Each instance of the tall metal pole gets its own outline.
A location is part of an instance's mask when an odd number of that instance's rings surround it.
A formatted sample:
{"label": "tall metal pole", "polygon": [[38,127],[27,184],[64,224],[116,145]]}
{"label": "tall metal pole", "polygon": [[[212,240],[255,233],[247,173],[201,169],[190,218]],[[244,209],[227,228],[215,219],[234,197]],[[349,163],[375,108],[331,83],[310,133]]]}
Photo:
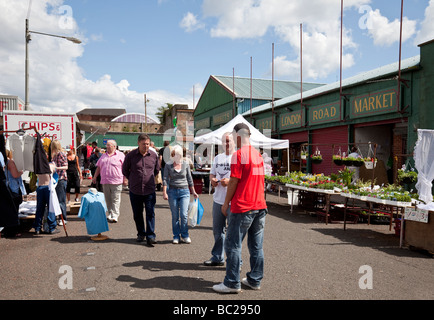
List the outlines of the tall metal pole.
{"label": "tall metal pole", "polygon": [[147,103],[146,94],[144,94],[144,98],[145,112],[145,131],[143,132],[147,132]]}
{"label": "tall metal pole", "polygon": [[250,118],[252,124],[252,57],[250,57]]}
{"label": "tall metal pole", "polygon": [[342,68],[343,62],[342,64],[343,54],[343,0],[341,0],[341,19],[340,38],[340,96],[339,100],[340,116],[340,120],[342,120]]}
{"label": "tall metal pole", "polygon": [[401,84],[401,61],[402,41],[402,37],[403,17],[403,10],[404,2],[405,1],[401,0],[401,7],[400,26],[400,32],[399,51],[399,61],[398,80],[397,100],[397,110],[400,111],[400,104]]}
{"label": "tall metal pole", "polygon": [[235,117],[235,82],[234,67],[233,70],[233,108],[232,115],[234,119]]}
{"label": "tall metal pole", "polygon": [[29,41],[30,43],[29,23],[27,18],[25,21],[25,106],[24,110],[26,111],[29,110],[29,69],[28,71],[29,66],[28,45]]}
{"label": "tall metal pole", "polygon": [[274,43],[272,43],[272,116],[271,131],[274,132]]}
{"label": "tall metal pole", "polygon": [[302,44],[302,34],[303,36],[302,29],[302,24],[300,24],[300,88],[301,86],[300,93],[300,113],[301,117],[300,124],[301,126],[303,122],[303,67],[302,69],[303,62],[302,51],[303,53]]}
{"label": "tall metal pole", "polygon": [[72,42],[76,44],[80,44],[81,42],[82,41],[74,37],[70,37],[40,32],[34,31],[29,30],[29,21],[27,18],[25,21],[25,42],[26,40],[25,47],[25,110],[29,110],[29,93],[28,95],[29,89],[29,65],[28,48],[28,44],[31,40],[31,33],[65,39]]}

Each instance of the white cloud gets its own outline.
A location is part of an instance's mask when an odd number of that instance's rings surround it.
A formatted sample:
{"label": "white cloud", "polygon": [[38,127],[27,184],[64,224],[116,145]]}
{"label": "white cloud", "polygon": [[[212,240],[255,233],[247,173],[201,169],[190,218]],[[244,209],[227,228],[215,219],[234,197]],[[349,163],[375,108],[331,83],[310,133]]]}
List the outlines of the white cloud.
{"label": "white cloud", "polygon": [[186,13],[180,23],[180,27],[184,29],[188,32],[192,32],[196,30],[200,29],[204,27],[204,24],[197,20],[197,16],[190,12]]}
{"label": "white cloud", "polygon": [[433,24],[434,18],[434,0],[430,0],[428,6],[425,11],[425,17],[424,21],[421,22],[421,29],[419,30],[415,39],[415,44],[417,45],[430,40],[434,39],[434,22]]}
{"label": "white cloud", "polygon": [[[109,74],[102,75],[97,81],[87,79],[84,72],[77,63],[77,59],[85,53],[85,49],[87,41],[103,41],[103,35],[92,34],[88,40],[82,32],[75,21],[66,28],[62,28],[62,16],[57,9],[63,5],[63,0],[47,0],[43,1],[33,1],[30,14],[30,30],[60,35],[77,37],[84,42],[79,46],[63,39],[34,34],[29,45],[29,95],[30,107],[34,110],[57,112],[76,112],[86,107],[126,108],[128,112],[144,112],[144,94],[130,89],[130,84],[126,79],[115,83]],[[18,1],[0,0],[0,11],[2,15],[0,23],[0,68],[2,75],[0,79],[0,93],[5,94],[16,95],[24,100],[25,96],[24,80],[25,76],[25,51],[24,30],[29,1]],[[149,100],[147,111],[150,116],[155,118],[157,108],[169,102],[191,104],[189,99],[162,90],[146,92]],[[47,7],[52,9],[47,13]]]}
{"label": "white cloud", "polygon": [[[214,37],[225,37],[233,39],[261,38],[268,32],[273,32],[280,39],[290,44],[295,54],[299,57],[300,47],[300,24],[303,23],[303,77],[315,80],[328,75],[339,68],[340,60],[340,1],[331,0],[327,1],[322,0],[300,1],[274,0],[203,0],[203,16],[210,18],[217,18],[217,23],[211,28],[210,35]],[[286,56],[275,57],[275,72],[277,76],[286,77],[296,80],[300,77],[300,67],[299,58],[289,61]],[[358,46],[353,42],[350,31],[345,29],[343,40],[344,53],[343,62],[343,67],[348,68],[354,65],[353,53],[344,51],[353,49]],[[370,3],[370,0],[350,0],[345,2],[345,9],[353,7],[357,8],[364,4]]]}
{"label": "white cloud", "polygon": [[[375,45],[382,46],[389,46],[394,43],[399,42],[400,32],[400,19],[395,19],[394,21],[390,21],[387,17],[381,15],[380,11],[377,9],[370,12],[368,18],[371,24],[371,28],[368,28],[368,33],[373,39]],[[402,37],[402,41],[404,42],[413,36],[416,32],[416,26],[417,22],[404,17],[403,20]]]}

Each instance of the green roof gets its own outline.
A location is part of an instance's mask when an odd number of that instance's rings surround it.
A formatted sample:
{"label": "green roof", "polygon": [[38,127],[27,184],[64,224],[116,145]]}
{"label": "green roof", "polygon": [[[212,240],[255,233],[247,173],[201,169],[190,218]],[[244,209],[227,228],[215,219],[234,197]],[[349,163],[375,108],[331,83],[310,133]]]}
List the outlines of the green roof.
{"label": "green roof", "polygon": [[[300,92],[301,87],[300,82],[286,81],[278,80],[254,79],[238,77],[224,76],[211,76],[223,85],[231,93],[235,91],[235,96],[238,98],[250,98],[251,92],[252,90],[252,98],[257,99],[270,100],[274,96],[275,99],[279,99],[287,97]],[[325,84],[311,83],[303,83],[303,91],[310,90],[321,86]]]}

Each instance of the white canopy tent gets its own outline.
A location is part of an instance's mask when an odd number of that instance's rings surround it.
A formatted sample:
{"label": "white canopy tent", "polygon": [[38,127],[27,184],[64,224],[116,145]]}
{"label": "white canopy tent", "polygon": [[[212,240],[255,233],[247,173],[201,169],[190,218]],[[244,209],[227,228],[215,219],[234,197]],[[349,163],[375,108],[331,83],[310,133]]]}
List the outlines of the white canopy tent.
{"label": "white canopy tent", "polygon": [[237,115],[236,117],[227,123],[223,126],[219,128],[214,131],[203,134],[194,138],[194,144],[218,145],[222,145],[222,138],[224,134],[228,132],[232,132],[235,125],[239,123],[245,123],[249,127],[251,135],[250,140],[251,145],[256,148],[260,148],[264,150],[274,150],[287,149],[288,163],[288,172],[289,170],[289,141],[287,140],[274,139],[267,136],[263,134],[246,120],[242,115]]}
{"label": "white canopy tent", "polygon": [[253,146],[257,148],[270,149],[289,149],[289,141],[285,140],[273,139],[263,134],[246,120],[242,115],[237,115],[236,117],[223,126],[214,131],[198,136],[194,138],[194,143],[199,144],[221,145],[223,143],[221,141],[224,133],[228,132],[232,132],[235,125],[239,123],[243,123],[247,124],[249,128],[251,133],[250,142]]}

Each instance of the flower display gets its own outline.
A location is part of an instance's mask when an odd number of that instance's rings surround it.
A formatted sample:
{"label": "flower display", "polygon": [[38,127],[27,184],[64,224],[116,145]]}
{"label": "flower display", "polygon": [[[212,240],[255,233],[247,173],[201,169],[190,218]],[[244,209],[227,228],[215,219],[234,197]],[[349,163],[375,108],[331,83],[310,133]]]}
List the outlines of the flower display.
{"label": "flower display", "polygon": [[404,165],[402,169],[398,169],[398,176],[397,178],[399,182],[403,183],[410,184],[417,181],[417,172],[416,172],[413,170],[406,170]]}
{"label": "flower display", "polygon": [[333,174],[330,176],[326,176],[322,174],[308,174],[300,172],[291,172],[284,176],[266,176],[265,179],[269,182],[299,186],[312,189],[333,190],[351,195],[362,199],[365,197],[391,201],[406,202],[413,202],[414,200],[418,200],[418,195],[405,190],[402,186],[393,184],[384,186],[375,186],[372,189],[370,182],[361,182],[354,184],[351,183],[351,177],[353,172],[346,168],[339,171],[339,174]]}

